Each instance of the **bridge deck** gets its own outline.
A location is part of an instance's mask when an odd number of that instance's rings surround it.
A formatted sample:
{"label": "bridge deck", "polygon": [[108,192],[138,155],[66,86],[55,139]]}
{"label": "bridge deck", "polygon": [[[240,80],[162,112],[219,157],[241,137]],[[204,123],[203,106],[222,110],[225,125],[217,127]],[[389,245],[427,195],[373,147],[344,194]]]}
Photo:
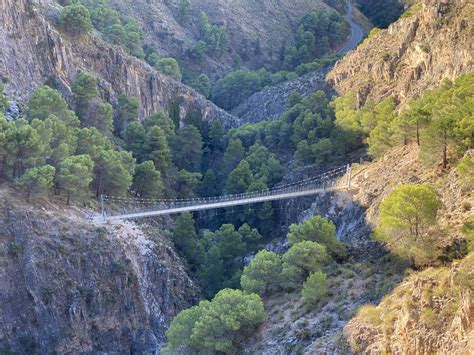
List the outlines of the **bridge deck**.
{"label": "bridge deck", "polygon": [[336,191],[347,190],[347,186],[342,187],[338,187],[318,188],[310,190],[288,192],[274,195],[262,196],[247,198],[224,201],[180,207],[158,210],[133,213],[120,215],[99,217],[108,221],[142,218],[182,213],[185,212],[192,212],[204,210],[230,207],[235,206],[252,204],[272,201],[288,199],[299,197],[309,196],[331,191]]}

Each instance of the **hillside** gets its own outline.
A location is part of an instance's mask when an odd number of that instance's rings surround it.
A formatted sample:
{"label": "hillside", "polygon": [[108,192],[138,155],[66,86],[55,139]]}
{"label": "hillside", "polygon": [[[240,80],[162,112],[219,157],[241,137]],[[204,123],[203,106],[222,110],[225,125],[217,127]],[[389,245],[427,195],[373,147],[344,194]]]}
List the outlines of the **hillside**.
{"label": "hillside", "polygon": [[58,13],[57,4],[51,0],[43,0],[37,4],[26,0],[15,1],[5,0],[0,5],[0,41],[5,44],[0,53],[0,76],[6,84],[6,92],[14,99],[19,99],[23,104],[32,91],[41,85],[48,83],[56,88],[67,97],[71,96],[71,86],[79,71],[86,71],[98,77],[101,97],[106,101],[116,104],[118,96],[122,94],[139,99],[140,105],[140,119],[148,116],[163,108],[170,110],[178,104],[180,117],[183,121],[187,115],[197,112],[206,120],[218,120],[226,127],[238,125],[239,120],[218,108],[192,89],[158,72],[142,61],[126,54],[121,48],[106,43],[96,36],[77,38],[60,31],[49,22],[57,23]]}
{"label": "hillside", "polygon": [[474,255],[470,254],[465,259],[455,263],[451,267],[437,268],[431,268],[412,275],[394,289],[392,293],[385,297],[379,306],[361,308],[357,316],[351,320],[345,329],[345,333],[354,350],[362,353],[397,352],[441,353],[468,354],[474,346],[473,335],[472,297],[473,285]]}
{"label": "hillside", "polygon": [[[113,0],[109,2],[121,12],[129,14],[139,22],[145,34],[145,42],[155,45],[161,55],[178,58],[187,64],[192,71],[205,73],[212,78],[220,77],[239,66],[243,66],[251,68],[259,68],[263,66],[270,68],[278,68],[281,63],[281,53],[284,48],[295,44],[294,32],[303,17],[311,11],[323,9],[333,11],[323,0],[300,0],[294,1],[284,0],[277,3],[267,0],[257,2],[249,0],[229,1],[222,0],[200,1],[191,1],[190,20],[186,22],[180,21],[179,12],[179,0],[165,1],[117,1]],[[211,23],[223,25],[229,34],[231,52],[220,58],[207,57],[203,63],[194,63],[186,57],[186,51],[194,47],[199,37],[199,32],[197,26],[197,19],[202,11],[208,14]]]}
{"label": "hillside", "polygon": [[366,100],[380,101],[383,97],[392,96],[398,102],[404,102],[409,98],[419,96],[425,91],[433,88],[445,79],[452,80],[462,74],[474,70],[474,49],[472,40],[474,5],[471,1],[452,1],[444,2],[425,0],[418,1],[396,22],[387,29],[374,32],[357,50],[351,53],[328,74],[327,79],[339,94],[355,93],[361,106]]}
{"label": "hillside", "polygon": [[11,350],[22,353],[47,353],[53,351],[60,353],[92,352],[97,351],[112,352],[118,349],[141,353],[154,351],[165,339],[164,331],[177,313],[195,303],[200,293],[194,282],[189,278],[181,261],[167,241],[152,228],[144,229],[131,223],[108,225],[95,225],[88,223],[86,217],[87,209],[69,208],[57,200],[53,203],[45,199],[31,203],[25,202],[17,192],[2,184],[0,192],[0,301],[0,352]]}
{"label": "hillside", "polygon": [[[406,270],[407,265],[400,264],[370,239],[370,233],[378,223],[380,202],[403,183],[429,183],[435,186],[444,204],[438,217],[442,228],[446,232],[441,243],[445,246],[450,245],[456,240],[463,240],[462,226],[472,213],[470,202],[473,189],[463,183],[455,169],[443,174],[424,166],[419,158],[419,149],[414,145],[394,149],[375,162],[354,165],[353,194],[329,194],[315,199],[310,209],[299,216],[303,220],[315,215],[326,216],[336,223],[338,237],[350,247],[351,261],[328,269],[328,279],[333,297],[313,309],[306,307],[300,293],[278,293],[265,300],[269,316],[246,348],[251,353],[263,354],[296,352],[305,354],[320,353],[347,353],[352,349],[356,353],[369,353],[385,351],[409,351],[415,349],[431,352],[443,349],[456,353],[462,353],[469,348],[467,343],[472,332],[472,300],[468,299],[473,286],[465,286],[458,308],[452,310],[452,317],[446,320],[451,326],[447,329],[438,325],[421,323],[418,316],[420,310],[411,312],[404,307],[401,315],[394,309],[400,302],[401,288],[407,298],[413,297],[413,307],[428,307],[419,297],[428,288],[443,284],[446,279],[435,281],[439,272],[444,278],[449,268],[434,268],[419,273]],[[380,319],[374,319],[362,310],[366,304],[377,304],[383,299],[377,309]],[[444,296],[445,289],[437,292],[438,300],[432,300],[438,312],[450,296]],[[465,271],[471,279],[474,270],[471,260],[461,262]],[[448,280],[453,279],[458,267],[454,264]],[[412,338],[405,339],[404,332],[408,332]],[[390,317],[384,314],[390,306]],[[460,328],[455,325],[462,321]]]}

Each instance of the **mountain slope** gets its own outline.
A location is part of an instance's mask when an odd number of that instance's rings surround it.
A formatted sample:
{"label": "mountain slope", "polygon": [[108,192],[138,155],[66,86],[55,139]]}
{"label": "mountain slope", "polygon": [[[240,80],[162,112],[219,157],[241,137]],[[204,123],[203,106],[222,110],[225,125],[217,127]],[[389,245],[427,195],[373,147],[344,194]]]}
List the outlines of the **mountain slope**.
{"label": "mountain slope", "polygon": [[[282,48],[290,46],[295,42],[294,34],[299,23],[304,16],[312,10],[322,9],[333,10],[321,0],[281,0],[277,2],[268,0],[255,1],[251,0],[197,0],[191,1],[191,17],[189,21],[185,22],[179,20],[179,0],[161,1],[152,1],[110,0],[109,2],[122,13],[131,15],[138,21],[145,34],[146,42],[155,46],[162,55],[183,58],[186,51],[195,45],[199,36],[198,29],[196,25],[201,11],[207,13],[211,23],[224,25],[229,36],[231,51],[239,57],[240,64],[250,67],[265,65],[271,67],[279,63]],[[239,65],[230,55],[226,55],[221,58],[206,58],[205,62],[200,64],[201,70],[211,77],[221,76]],[[259,46],[259,55],[254,54]]]}
{"label": "mountain slope", "polygon": [[[440,174],[437,170],[422,164],[419,157],[419,150],[414,144],[393,149],[380,160],[353,166],[353,193],[338,193],[315,197],[311,208],[299,217],[305,219],[314,215],[323,215],[336,223],[338,238],[346,243],[350,250],[351,257],[348,262],[326,270],[332,295],[324,302],[314,307],[305,307],[300,292],[274,294],[265,301],[269,317],[248,344],[246,349],[253,354],[297,353],[308,354],[323,353],[344,354],[351,353],[350,344],[356,353],[377,354],[386,350],[384,346],[391,343],[391,352],[411,349],[409,345],[417,344],[421,352],[424,342],[430,339],[457,339],[458,343],[450,347],[446,340],[439,349],[450,349],[456,353],[463,353],[473,319],[469,301],[470,290],[466,288],[462,298],[464,303],[459,306],[459,317],[464,323],[460,330],[454,326],[448,329],[441,327],[431,330],[419,321],[419,316],[414,312],[401,315],[392,338],[385,338],[383,308],[380,306],[381,318],[373,325],[365,312],[352,318],[364,304],[379,303],[399,302],[397,290],[401,287],[408,298],[413,293],[420,293],[431,285],[431,281],[426,279],[426,274],[433,278],[434,272],[413,273],[411,278],[404,280],[406,265],[399,264],[379,245],[370,238],[372,228],[378,224],[379,207],[382,200],[403,183],[429,183],[435,187],[444,204],[439,214],[440,227],[447,233],[443,235],[443,246],[451,245],[455,239],[462,239],[462,226],[472,212],[472,208],[466,209],[471,198],[472,189],[465,186],[454,167],[448,174]],[[472,272],[472,254],[469,260],[463,263],[465,270]],[[406,339],[404,332],[409,332],[412,338]],[[439,348],[426,346],[433,352]],[[403,280],[402,286],[391,290]],[[414,282],[418,286],[410,289]],[[401,349],[397,344],[405,344]]]}
{"label": "mountain slope", "polygon": [[148,116],[162,108],[170,109],[178,104],[181,119],[197,111],[206,120],[219,120],[227,127],[237,125],[239,120],[220,109],[190,88],[154,70],[150,66],[139,60],[125,54],[122,49],[105,43],[97,37],[81,38],[71,37],[60,32],[53,27],[48,20],[56,22],[58,11],[57,5],[51,0],[42,0],[37,4],[28,0],[5,0],[0,3],[0,41],[2,48],[0,55],[0,77],[7,82],[6,91],[11,97],[25,99],[37,87],[47,82],[59,89],[67,97],[71,95],[71,84],[79,71],[87,71],[98,77],[100,94],[107,101],[114,103],[121,93],[140,100],[140,118]]}
{"label": "mountain slope", "polygon": [[430,0],[419,1],[400,19],[386,30],[380,31],[372,36],[335,66],[333,70],[328,74],[327,79],[339,94],[354,92],[357,96],[359,104],[363,104],[366,100],[380,101],[381,98],[391,95],[400,103],[409,98],[418,96],[425,91],[438,85],[444,79],[453,79],[474,69],[474,45],[472,39],[474,16],[474,4],[468,0],[442,2]]}
{"label": "mountain slope", "polygon": [[465,259],[455,263],[450,267],[432,268],[413,274],[384,299],[378,307],[366,307],[361,309],[357,317],[351,320],[344,330],[354,350],[364,354],[385,353],[425,353],[468,354],[474,348],[473,309],[472,293],[474,289],[474,254],[470,253]]}
{"label": "mountain slope", "polygon": [[45,198],[32,204],[22,201],[18,192],[2,186],[0,190],[0,308],[0,352],[11,350],[24,354],[109,352],[128,351],[135,353],[154,352],[165,340],[164,334],[172,318],[181,310],[191,306],[198,300],[199,291],[187,274],[183,265],[167,241],[153,229],[145,230],[131,223],[97,226],[88,222],[84,211],[48,202]]}

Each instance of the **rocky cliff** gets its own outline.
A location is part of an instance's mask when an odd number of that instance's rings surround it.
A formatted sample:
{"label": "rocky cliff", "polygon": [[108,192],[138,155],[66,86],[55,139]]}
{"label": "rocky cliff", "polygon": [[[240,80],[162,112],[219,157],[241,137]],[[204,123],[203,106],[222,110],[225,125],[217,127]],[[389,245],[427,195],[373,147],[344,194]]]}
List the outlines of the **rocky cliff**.
{"label": "rocky cliff", "polygon": [[183,120],[187,114],[198,113],[206,120],[220,120],[226,128],[240,123],[238,119],[215,106],[193,90],[154,70],[142,61],[125,54],[122,49],[105,43],[95,35],[85,38],[70,37],[60,32],[51,24],[57,21],[58,7],[52,0],[33,1],[29,0],[1,0],[0,5],[0,77],[7,82],[6,91],[11,97],[25,100],[32,90],[46,82],[57,87],[67,98],[71,93],[70,86],[79,71],[87,71],[98,77],[101,96],[107,101],[114,103],[120,93],[140,99],[140,118],[150,115],[161,108],[179,107],[180,115]]}
{"label": "rocky cliff", "polygon": [[472,252],[468,257],[449,268],[432,268],[411,276],[399,286],[376,307],[365,307],[360,310],[358,316],[351,320],[344,330],[353,349],[362,354],[403,353],[430,354],[434,353],[451,354],[469,354],[474,347],[474,332],[473,328],[474,314],[474,304],[472,294],[474,290],[474,255]]}
{"label": "rocky cliff", "polygon": [[298,92],[303,97],[307,97],[316,91],[321,90],[331,91],[324,79],[328,69],[326,68],[305,75],[298,79],[265,88],[261,91],[256,93],[251,96],[240,105],[233,109],[232,113],[247,122],[253,123],[268,119],[277,119],[285,112],[289,96],[294,92]]}
{"label": "rocky cliff", "polygon": [[474,69],[474,46],[472,38],[474,19],[474,4],[468,0],[447,0],[443,1],[421,0],[411,7],[402,18],[388,28],[373,35],[336,65],[326,78],[339,94],[356,93],[360,105],[367,100],[378,101],[391,94],[398,102],[403,103],[407,98],[419,96],[423,92],[436,86],[445,79],[453,79]]}
{"label": "rocky cliff", "polygon": [[2,188],[0,205],[0,351],[15,351],[23,354],[68,353],[154,353],[165,340],[164,334],[173,316],[181,310],[192,306],[198,300],[198,290],[187,274],[177,255],[160,235],[150,230],[146,231],[133,224],[116,224],[105,226],[86,224],[82,211],[61,208],[41,200],[42,209],[38,204],[20,203]]}

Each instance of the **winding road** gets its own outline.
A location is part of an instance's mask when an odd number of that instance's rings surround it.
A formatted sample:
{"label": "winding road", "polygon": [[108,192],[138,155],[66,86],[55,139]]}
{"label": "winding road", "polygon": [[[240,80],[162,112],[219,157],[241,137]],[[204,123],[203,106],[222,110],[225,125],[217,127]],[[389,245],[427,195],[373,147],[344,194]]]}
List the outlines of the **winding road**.
{"label": "winding road", "polygon": [[353,21],[353,6],[352,1],[348,1],[349,6],[348,11],[346,18],[349,23],[350,23],[351,27],[351,37],[349,41],[338,51],[338,54],[345,54],[350,51],[356,48],[362,41],[364,37],[364,32],[362,28],[358,24]]}

